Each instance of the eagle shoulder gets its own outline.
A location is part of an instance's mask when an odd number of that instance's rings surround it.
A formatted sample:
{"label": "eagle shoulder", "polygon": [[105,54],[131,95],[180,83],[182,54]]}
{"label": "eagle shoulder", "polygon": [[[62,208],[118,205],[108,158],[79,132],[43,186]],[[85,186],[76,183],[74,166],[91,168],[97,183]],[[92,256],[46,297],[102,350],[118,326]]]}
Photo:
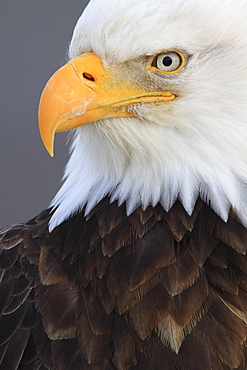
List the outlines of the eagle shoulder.
{"label": "eagle shoulder", "polygon": [[201,369],[205,368],[222,369],[246,369],[247,314],[246,310],[247,294],[247,231],[231,210],[226,224],[209,206],[199,199],[191,216],[186,213],[178,200],[168,213],[159,204],[155,207],[149,207],[144,211],[140,208],[127,217],[125,203],[121,206],[106,197],[85,217],[82,211],[49,233],[48,225],[51,215],[48,209],[29,222],[3,229],[0,233],[0,262],[1,274],[0,297],[1,318],[0,327],[0,369],[129,369]]}

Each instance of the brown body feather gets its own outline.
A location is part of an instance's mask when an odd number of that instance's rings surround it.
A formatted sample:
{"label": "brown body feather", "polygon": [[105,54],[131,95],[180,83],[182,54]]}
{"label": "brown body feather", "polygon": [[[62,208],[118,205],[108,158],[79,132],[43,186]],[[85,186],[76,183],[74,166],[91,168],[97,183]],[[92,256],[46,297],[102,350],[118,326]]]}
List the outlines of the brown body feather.
{"label": "brown body feather", "polygon": [[0,370],[26,369],[39,370],[51,369],[58,370],[142,369],[165,370],[243,370],[247,368],[247,352],[246,348],[247,330],[247,231],[231,211],[226,224],[208,206],[199,199],[192,215],[188,215],[178,201],[169,212],[165,212],[160,205],[145,211],[138,209],[127,218],[124,205],[110,204],[109,199],[105,197],[86,218],[81,213],[73,217],[49,233],[47,227],[50,218],[49,209],[26,224],[18,225],[1,230],[0,243],[1,248],[0,265],[1,270],[0,301],[1,318],[0,327]]}

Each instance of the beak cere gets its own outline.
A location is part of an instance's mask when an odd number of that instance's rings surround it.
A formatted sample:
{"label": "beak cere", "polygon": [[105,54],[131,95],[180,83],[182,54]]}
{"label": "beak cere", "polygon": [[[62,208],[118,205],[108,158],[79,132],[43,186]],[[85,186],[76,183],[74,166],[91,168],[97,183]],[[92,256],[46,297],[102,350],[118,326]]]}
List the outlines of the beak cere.
{"label": "beak cere", "polygon": [[39,112],[39,127],[42,140],[49,154],[53,157],[53,150],[54,136],[56,132],[66,131],[94,121],[105,118],[118,117],[131,117],[135,115],[128,110],[128,105],[141,102],[150,102],[171,101],[176,97],[172,93],[159,91],[155,92],[150,92],[143,88],[138,89],[130,87],[129,81],[113,81],[111,70],[105,70],[100,58],[93,53],[88,53],[74,59],[58,70],[50,79],[45,87],[40,99]]}

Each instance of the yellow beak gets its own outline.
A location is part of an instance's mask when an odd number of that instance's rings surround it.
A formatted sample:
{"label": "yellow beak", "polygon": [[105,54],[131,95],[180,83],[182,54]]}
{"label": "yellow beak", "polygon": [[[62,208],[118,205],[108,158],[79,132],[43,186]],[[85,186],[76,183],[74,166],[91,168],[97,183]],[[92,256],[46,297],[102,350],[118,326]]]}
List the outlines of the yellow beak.
{"label": "yellow beak", "polygon": [[41,137],[46,148],[50,155],[53,156],[53,150],[54,136],[56,132],[66,131],[100,119],[114,117],[130,117],[135,115],[128,110],[128,105],[140,102],[150,102],[171,101],[176,97],[172,93],[159,91],[155,92],[150,92],[143,88],[132,88],[130,81],[126,81],[116,78],[112,72],[105,70],[100,58],[93,53],[88,53],[74,59],[58,70],[50,79],[45,87],[40,100],[39,111],[39,126]]}

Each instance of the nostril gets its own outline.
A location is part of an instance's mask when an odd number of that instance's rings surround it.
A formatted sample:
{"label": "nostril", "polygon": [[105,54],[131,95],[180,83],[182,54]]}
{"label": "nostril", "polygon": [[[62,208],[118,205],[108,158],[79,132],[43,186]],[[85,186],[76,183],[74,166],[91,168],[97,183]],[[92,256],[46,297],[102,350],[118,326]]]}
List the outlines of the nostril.
{"label": "nostril", "polygon": [[84,78],[91,81],[95,81],[94,77],[90,74],[85,72],[84,71],[83,76]]}

